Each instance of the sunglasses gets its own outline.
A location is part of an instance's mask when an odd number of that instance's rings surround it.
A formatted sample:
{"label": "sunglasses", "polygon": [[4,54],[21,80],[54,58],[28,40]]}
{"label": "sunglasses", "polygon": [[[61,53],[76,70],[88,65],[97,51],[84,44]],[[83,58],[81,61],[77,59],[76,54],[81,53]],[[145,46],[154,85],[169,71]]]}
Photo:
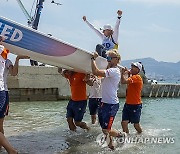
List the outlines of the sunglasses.
{"label": "sunglasses", "polygon": [[107,61],[110,61],[114,58],[118,58],[116,57],[112,57],[108,56],[106,57]]}

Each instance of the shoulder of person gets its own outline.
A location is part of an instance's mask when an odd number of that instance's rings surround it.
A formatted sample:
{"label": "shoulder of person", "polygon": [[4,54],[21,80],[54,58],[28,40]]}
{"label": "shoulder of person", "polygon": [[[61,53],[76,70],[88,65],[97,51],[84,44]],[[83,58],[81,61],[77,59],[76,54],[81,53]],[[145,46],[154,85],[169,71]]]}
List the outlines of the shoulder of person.
{"label": "shoulder of person", "polygon": [[107,73],[114,74],[120,74],[120,69],[116,67],[112,68],[108,68],[106,71]]}
{"label": "shoulder of person", "polygon": [[11,63],[13,62],[9,59],[6,59],[6,63]]}
{"label": "shoulder of person", "polygon": [[2,45],[0,45],[0,52],[4,50],[6,48]]}
{"label": "shoulder of person", "polygon": [[8,69],[10,66],[13,66],[13,64],[10,59],[6,59],[5,64],[5,65]]}
{"label": "shoulder of person", "polygon": [[142,80],[141,76],[138,74],[134,75],[133,75],[129,78],[132,78],[134,80]]}
{"label": "shoulder of person", "polygon": [[75,72],[74,74],[81,76],[86,76],[86,74],[85,73]]}

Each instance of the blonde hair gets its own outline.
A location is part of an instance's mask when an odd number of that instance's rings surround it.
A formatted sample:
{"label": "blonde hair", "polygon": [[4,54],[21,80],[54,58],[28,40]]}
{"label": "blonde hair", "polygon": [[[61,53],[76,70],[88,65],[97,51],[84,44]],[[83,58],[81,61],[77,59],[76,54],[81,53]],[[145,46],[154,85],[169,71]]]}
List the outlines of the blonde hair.
{"label": "blonde hair", "polygon": [[121,61],[121,57],[117,49],[112,49],[108,51],[107,50],[107,54],[112,54],[116,55],[117,59],[118,57],[119,63]]}

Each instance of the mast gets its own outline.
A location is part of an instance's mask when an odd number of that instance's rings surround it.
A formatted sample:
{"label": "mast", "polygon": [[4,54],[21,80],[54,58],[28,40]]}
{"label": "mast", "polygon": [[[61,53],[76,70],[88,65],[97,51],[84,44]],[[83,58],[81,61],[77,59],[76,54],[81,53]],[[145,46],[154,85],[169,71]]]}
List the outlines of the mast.
{"label": "mast", "polygon": [[[28,20],[28,25],[32,25],[32,28],[36,30],[38,29],[38,26],[40,18],[41,12],[43,8],[43,4],[45,0],[37,0],[35,12],[34,17],[31,17],[31,15],[29,15],[22,2],[20,1],[22,0],[16,0],[18,3],[23,12]],[[30,62],[31,66],[38,66],[38,62],[30,59]],[[58,3],[53,0],[50,2],[53,3],[57,5],[63,5],[60,3]],[[44,64],[41,64],[41,66],[44,66]]]}
{"label": "mast", "polygon": [[[37,0],[37,4],[35,12],[35,18],[32,25],[32,28],[36,30],[38,29],[38,25],[39,23],[41,12],[43,8],[43,4],[44,0]],[[33,60],[30,60],[31,67],[32,66],[38,66],[38,62]]]}
{"label": "mast", "polygon": [[38,4],[37,4],[35,13],[35,17],[32,27],[33,29],[37,30],[40,18],[41,12],[43,8],[43,4],[44,0],[39,0]]}

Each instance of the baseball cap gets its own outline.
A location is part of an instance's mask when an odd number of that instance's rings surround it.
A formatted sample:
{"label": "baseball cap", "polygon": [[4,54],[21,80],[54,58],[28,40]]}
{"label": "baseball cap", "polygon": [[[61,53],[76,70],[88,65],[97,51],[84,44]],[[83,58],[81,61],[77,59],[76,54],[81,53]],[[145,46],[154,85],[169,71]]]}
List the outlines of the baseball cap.
{"label": "baseball cap", "polygon": [[134,62],[130,64],[136,67],[141,71],[142,69],[142,64],[141,64],[138,62]]}
{"label": "baseball cap", "polygon": [[113,27],[112,29],[111,25],[108,24],[103,26],[103,30],[113,30]]}

